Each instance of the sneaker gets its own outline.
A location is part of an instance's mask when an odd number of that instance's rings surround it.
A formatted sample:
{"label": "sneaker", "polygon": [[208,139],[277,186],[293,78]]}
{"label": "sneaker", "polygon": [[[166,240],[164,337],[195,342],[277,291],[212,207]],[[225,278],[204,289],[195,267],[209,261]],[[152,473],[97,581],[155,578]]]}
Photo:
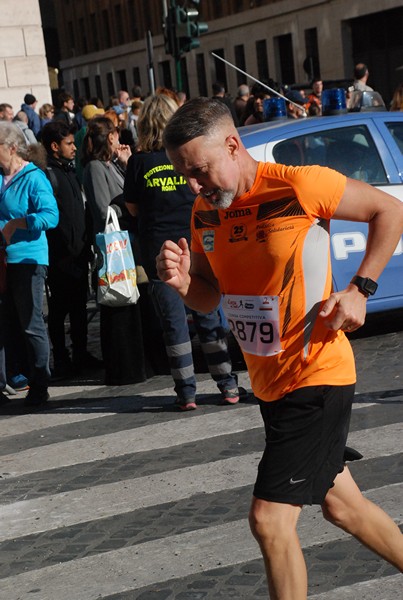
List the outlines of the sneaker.
{"label": "sneaker", "polygon": [[28,408],[34,408],[46,406],[48,401],[50,397],[47,388],[41,387],[35,388],[31,387],[26,396],[24,402],[24,406]]}
{"label": "sneaker", "polygon": [[27,377],[26,377],[22,374],[17,374],[17,375],[10,377],[8,383],[11,388],[17,392],[20,391],[24,391],[29,390],[29,386]]}
{"label": "sneaker", "polygon": [[7,383],[4,390],[9,396],[12,395],[16,395],[17,393],[17,391],[9,385]]}
{"label": "sneaker", "polygon": [[10,398],[5,394],[1,391],[0,392],[0,406],[2,406],[11,402]]}
{"label": "sneaker", "polygon": [[177,398],[175,405],[178,408],[182,411],[189,411],[197,409],[197,407],[196,403],[194,399],[190,399],[186,400]]}
{"label": "sneaker", "polygon": [[222,404],[233,405],[238,403],[240,399],[247,398],[248,392],[242,387],[238,387],[233,389],[227,390],[221,390]]}

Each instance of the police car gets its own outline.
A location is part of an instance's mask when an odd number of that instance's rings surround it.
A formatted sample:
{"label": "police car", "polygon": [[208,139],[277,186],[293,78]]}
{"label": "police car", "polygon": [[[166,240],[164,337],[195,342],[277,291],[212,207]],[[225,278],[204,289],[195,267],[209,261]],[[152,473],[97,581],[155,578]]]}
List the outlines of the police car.
{"label": "police car", "polygon": [[[321,165],[333,168],[352,178],[364,181],[381,189],[403,201],[403,112],[388,112],[384,110],[372,112],[352,112],[331,116],[271,121],[263,124],[240,128],[239,132],[248,151],[256,160],[275,162],[290,165]],[[331,247],[334,290],[344,289],[356,272],[362,260],[366,245],[368,226],[361,223],[333,220],[331,224]],[[367,313],[403,308],[403,242],[402,237],[379,281],[379,286],[376,295],[368,299]]]}

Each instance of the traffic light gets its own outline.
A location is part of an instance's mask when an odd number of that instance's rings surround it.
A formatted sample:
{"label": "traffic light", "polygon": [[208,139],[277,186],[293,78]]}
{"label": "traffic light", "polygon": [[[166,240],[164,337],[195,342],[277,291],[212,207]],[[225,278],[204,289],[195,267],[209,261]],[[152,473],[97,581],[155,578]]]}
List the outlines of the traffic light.
{"label": "traffic light", "polygon": [[181,55],[194,49],[200,47],[200,40],[198,39],[200,35],[208,31],[208,27],[207,23],[199,22],[198,19],[199,14],[197,9],[193,8],[188,8],[176,7],[176,36],[178,40],[178,46]]}
{"label": "traffic light", "polygon": [[[198,19],[199,14],[197,8],[187,8],[176,5],[176,0],[171,0],[169,9],[168,9],[164,25],[164,36],[166,53],[178,58],[182,55],[200,46],[200,42],[197,38],[208,31],[208,27],[207,23],[199,22]],[[199,3],[199,1],[194,0],[195,5]]]}
{"label": "traffic light", "polygon": [[176,9],[169,8],[165,20],[163,28],[164,28],[164,35],[165,49],[166,53],[171,55],[175,57],[179,55],[179,51],[177,43],[176,32]]}

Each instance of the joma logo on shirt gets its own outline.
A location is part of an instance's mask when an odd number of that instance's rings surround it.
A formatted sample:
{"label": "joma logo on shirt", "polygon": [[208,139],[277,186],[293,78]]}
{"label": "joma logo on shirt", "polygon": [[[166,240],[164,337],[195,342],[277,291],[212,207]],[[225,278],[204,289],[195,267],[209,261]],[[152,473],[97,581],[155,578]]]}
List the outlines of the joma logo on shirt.
{"label": "joma logo on shirt", "polygon": [[226,220],[231,219],[243,217],[252,214],[252,211],[248,208],[244,209],[232,210],[226,212],[224,219]]}

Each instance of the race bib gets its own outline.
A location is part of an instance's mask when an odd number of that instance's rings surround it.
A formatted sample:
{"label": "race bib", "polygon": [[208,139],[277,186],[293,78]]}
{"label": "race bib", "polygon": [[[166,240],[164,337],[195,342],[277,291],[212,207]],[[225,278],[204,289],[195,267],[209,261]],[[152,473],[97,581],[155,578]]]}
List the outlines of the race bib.
{"label": "race bib", "polygon": [[224,295],[222,299],[222,307],[231,330],[243,351],[247,353],[259,356],[271,356],[277,354],[282,351],[279,332],[279,299],[275,296],[254,296],[232,295]]}

